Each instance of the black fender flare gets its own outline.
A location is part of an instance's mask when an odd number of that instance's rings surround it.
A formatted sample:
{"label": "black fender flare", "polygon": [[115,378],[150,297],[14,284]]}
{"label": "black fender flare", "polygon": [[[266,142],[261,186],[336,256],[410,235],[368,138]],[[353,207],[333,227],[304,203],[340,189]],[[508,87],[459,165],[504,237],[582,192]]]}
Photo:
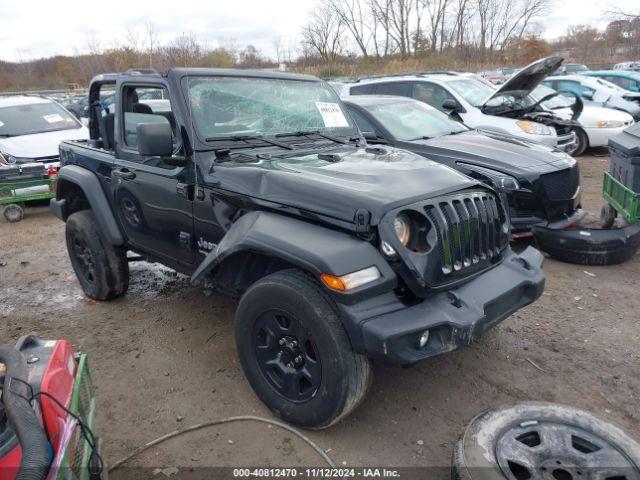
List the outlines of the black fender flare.
{"label": "black fender flare", "polygon": [[391,290],[396,287],[397,280],[396,275],[378,249],[368,242],[357,238],[346,233],[294,218],[274,213],[262,211],[253,211],[243,216],[232,225],[218,245],[210,252],[196,269],[191,278],[192,284],[197,284],[216,269],[227,258],[234,254],[244,251],[251,251],[276,257],[286,261],[312,274],[317,278],[323,273],[340,276],[373,266],[377,267],[381,275],[379,280],[355,289],[351,293],[334,295],[338,301],[349,303],[349,298],[356,302],[366,290],[366,296]]}
{"label": "black fender flare", "polygon": [[103,190],[99,180],[93,172],[77,165],[65,165],[58,172],[58,193],[57,198],[51,201],[51,207],[55,214],[63,220],[66,220],[67,215],[64,210],[64,206],[65,199],[59,197],[61,187],[67,182],[77,185],[83,192],[88,201],[92,211],[102,232],[110,243],[114,245],[120,245],[124,244],[124,237],[117,222],[108,200]]}

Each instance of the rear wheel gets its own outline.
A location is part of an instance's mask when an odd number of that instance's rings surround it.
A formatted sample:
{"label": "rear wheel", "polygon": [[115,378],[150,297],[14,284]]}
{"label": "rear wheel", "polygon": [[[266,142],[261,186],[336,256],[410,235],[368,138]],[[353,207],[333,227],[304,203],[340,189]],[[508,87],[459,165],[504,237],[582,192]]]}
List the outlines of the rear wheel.
{"label": "rear wheel", "polygon": [[100,300],[109,300],[124,295],[128,289],[129,273],[126,251],[109,243],[103,236],[91,210],[83,210],[70,215],[66,223],[66,244],[71,263],[84,292],[89,298]]}
{"label": "rear wheel", "polygon": [[4,208],[3,213],[4,218],[7,222],[12,223],[21,221],[24,217],[24,204],[9,204]]}
{"label": "rear wheel", "polygon": [[257,395],[275,414],[287,421],[304,427],[320,429],[332,425],[355,409],[365,395],[371,382],[371,371],[369,359],[353,351],[332,300],[310,276],[298,270],[284,270],[270,275],[256,282],[241,299],[236,315],[236,341],[238,353],[244,372]]}

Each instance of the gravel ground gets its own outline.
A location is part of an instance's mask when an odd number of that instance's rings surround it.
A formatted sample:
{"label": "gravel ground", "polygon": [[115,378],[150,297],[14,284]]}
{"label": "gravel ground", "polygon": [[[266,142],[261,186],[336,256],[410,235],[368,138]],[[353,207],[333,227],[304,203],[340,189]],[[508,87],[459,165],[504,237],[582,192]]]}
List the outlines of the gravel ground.
{"label": "gravel ground", "polygon": [[[465,421],[490,406],[521,400],[541,400],[559,402],[586,409],[623,426],[635,437],[639,437],[640,405],[639,261],[637,256],[623,265],[612,267],[583,267],[546,260],[547,288],[542,298],[492,329],[479,343],[409,369],[376,367],[372,391],[356,413],[330,430],[307,433],[341,466],[449,466],[453,445]],[[246,414],[272,417],[246,383],[236,356],[232,325],[236,302],[220,296],[205,297],[200,289],[191,287],[187,278],[161,266],[141,263],[132,264],[131,286],[126,297],[105,304],[85,299],[71,269],[64,243],[64,226],[42,206],[27,209],[26,218],[18,224],[0,223],[0,336],[6,344],[15,342],[22,334],[36,333],[43,338],[68,338],[78,349],[88,353],[98,391],[100,433],[105,457],[113,461],[145,442],[170,431],[207,420]],[[244,423],[221,426],[181,437],[137,458],[130,465],[149,467],[252,466],[322,465],[321,460],[294,435],[265,425]],[[602,172],[608,168],[608,155],[593,152],[581,158],[584,206],[595,215],[600,210]]]}

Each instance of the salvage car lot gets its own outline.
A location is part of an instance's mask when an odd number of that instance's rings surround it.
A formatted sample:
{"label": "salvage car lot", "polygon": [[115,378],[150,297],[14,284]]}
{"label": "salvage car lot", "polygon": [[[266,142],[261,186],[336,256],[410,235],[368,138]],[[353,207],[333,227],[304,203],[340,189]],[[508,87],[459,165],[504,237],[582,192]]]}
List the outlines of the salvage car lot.
{"label": "salvage car lot", "polygon": [[[546,260],[547,288],[542,298],[489,332],[478,344],[406,370],[376,367],[372,394],[350,418],[326,431],[308,433],[340,465],[449,466],[452,445],[463,423],[481,410],[492,405],[519,400],[544,400],[565,403],[592,411],[634,432],[639,431],[640,357],[637,348],[640,337],[637,320],[638,256],[632,260],[616,267],[583,267]],[[124,298],[108,303],[89,302],[82,294],[64,248],[64,224],[56,220],[45,207],[37,207],[19,224],[0,223],[0,274],[3,300],[0,304],[0,335],[9,342],[34,331],[43,338],[67,338],[89,355],[98,390],[100,431],[104,441],[105,458],[115,460],[139,445],[176,428],[231,415],[254,414],[270,417],[245,380],[237,359],[232,331],[235,302],[219,295],[204,298],[201,289],[190,287],[187,279],[163,267],[133,263],[130,290]],[[177,439],[135,460],[134,465],[196,466],[225,465],[320,465],[320,460],[305,446],[290,435],[261,425],[241,424],[212,429]],[[600,209],[602,172],[609,168],[607,156],[581,156],[583,206],[595,215]]]}

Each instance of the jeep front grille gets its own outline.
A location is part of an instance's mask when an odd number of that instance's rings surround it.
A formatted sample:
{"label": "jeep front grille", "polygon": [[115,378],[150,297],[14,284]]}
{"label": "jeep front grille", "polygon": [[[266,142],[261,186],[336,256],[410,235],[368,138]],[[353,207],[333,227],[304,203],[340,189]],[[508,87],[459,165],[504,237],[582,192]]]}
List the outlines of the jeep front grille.
{"label": "jeep front grille", "polygon": [[463,275],[467,272],[472,273],[479,266],[485,265],[500,255],[508,243],[505,213],[494,195],[488,192],[471,192],[442,198],[437,202],[426,205],[424,209],[427,216],[436,230],[438,243],[436,247],[440,254],[442,275],[448,276],[458,273]]}

